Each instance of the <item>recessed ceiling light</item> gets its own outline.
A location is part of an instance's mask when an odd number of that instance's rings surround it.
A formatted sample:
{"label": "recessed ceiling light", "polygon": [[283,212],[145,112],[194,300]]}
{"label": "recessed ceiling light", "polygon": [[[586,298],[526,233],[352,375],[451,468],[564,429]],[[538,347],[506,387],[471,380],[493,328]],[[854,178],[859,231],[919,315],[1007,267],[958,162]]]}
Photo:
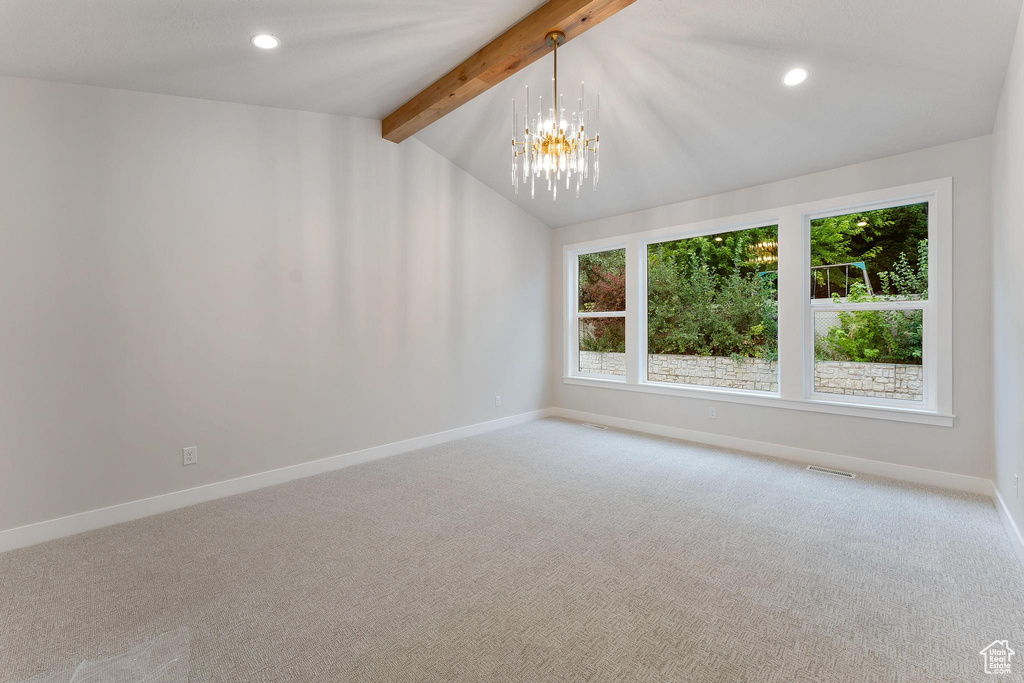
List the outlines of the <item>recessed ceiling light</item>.
{"label": "recessed ceiling light", "polygon": [[857,227],[865,227],[869,224],[866,220],[862,220],[857,223]]}
{"label": "recessed ceiling light", "polygon": [[268,34],[256,34],[251,39],[252,44],[257,47],[263,49],[273,49],[279,46],[280,42],[275,36]]}
{"label": "recessed ceiling light", "polygon": [[795,68],[786,73],[783,79],[783,83],[788,86],[795,86],[804,82],[808,77],[808,71],[803,68]]}
{"label": "recessed ceiling light", "polygon": [[723,240],[723,238],[721,237],[715,237],[715,241],[718,242],[722,242]]}

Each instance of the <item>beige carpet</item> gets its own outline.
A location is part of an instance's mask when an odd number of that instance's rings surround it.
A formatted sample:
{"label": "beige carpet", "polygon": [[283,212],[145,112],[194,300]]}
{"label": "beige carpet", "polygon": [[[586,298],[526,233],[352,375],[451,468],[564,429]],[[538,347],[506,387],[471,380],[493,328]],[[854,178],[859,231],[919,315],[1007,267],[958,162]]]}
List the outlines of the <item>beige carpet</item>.
{"label": "beige carpet", "polygon": [[795,464],[629,433],[598,431],[560,420],[545,420],[0,555],[0,682],[20,681],[91,659],[127,652],[164,633],[186,634],[190,681],[511,681],[815,681],[986,681],[979,651],[995,639],[1006,639],[1021,655],[1014,672],[1024,672],[1024,575],[989,499],[862,477],[850,480],[809,472]]}

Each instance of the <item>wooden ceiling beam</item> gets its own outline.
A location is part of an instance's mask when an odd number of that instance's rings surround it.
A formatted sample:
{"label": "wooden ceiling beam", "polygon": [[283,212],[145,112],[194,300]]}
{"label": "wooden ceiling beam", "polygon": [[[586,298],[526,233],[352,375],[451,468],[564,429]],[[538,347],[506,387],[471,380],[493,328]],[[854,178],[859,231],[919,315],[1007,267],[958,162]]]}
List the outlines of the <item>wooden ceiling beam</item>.
{"label": "wooden ceiling beam", "polygon": [[544,40],[550,31],[563,31],[567,42],[636,1],[634,0],[550,0],[386,117],[382,122],[382,136],[386,139],[398,143],[413,135],[435,121],[539,59],[552,50]]}

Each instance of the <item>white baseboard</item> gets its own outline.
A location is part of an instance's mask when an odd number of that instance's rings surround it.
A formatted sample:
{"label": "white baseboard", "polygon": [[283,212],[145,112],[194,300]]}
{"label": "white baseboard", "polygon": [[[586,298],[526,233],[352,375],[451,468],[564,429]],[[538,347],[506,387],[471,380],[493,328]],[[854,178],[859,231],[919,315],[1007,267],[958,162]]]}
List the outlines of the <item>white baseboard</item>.
{"label": "white baseboard", "polygon": [[780,458],[991,496],[1019,558],[1024,564],[1024,540],[998,491],[990,480],[794,447],[561,408],[550,408],[520,414],[313,461],[120,504],[15,528],[0,532],[0,552],[31,545],[204,502],[270,486],[516,425],[550,416],[602,424],[618,428],[767,455]]}
{"label": "white baseboard", "polygon": [[1014,550],[1019,560],[1024,566],[1024,537],[1011,514],[995,483],[993,481],[991,494],[993,498],[995,506],[1006,530]]}
{"label": "white baseboard", "polygon": [[0,552],[27,546],[216,499],[238,494],[431,446],[492,431],[542,418],[551,415],[551,409],[543,409],[467,426],[286,467],[142,499],[10,529],[0,532]]}
{"label": "white baseboard", "polygon": [[726,448],[751,452],[794,461],[890,478],[903,481],[952,489],[991,496],[992,484],[988,479],[884,462],[712,433],[667,426],[658,424],[561,408],[552,408],[550,414],[557,417],[600,424],[618,428]]}

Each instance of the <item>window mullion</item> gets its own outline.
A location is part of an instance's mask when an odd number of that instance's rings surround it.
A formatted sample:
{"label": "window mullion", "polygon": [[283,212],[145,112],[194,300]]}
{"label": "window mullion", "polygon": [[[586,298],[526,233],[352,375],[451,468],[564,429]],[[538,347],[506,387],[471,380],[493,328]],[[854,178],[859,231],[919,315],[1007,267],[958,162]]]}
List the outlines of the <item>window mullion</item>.
{"label": "window mullion", "polygon": [[642,246],[638,238],[629,239],[625,247],[626,259],[625,285],[626,291],[626,384],[638,384],[643,380],[644,368],[641,355],[645,353],[644,332],[641,328],[646,326],[641,324],[641,315],[646,305],[641,299],[645,288],[641,286],[641,279],[646,277],[645,261]]}
{"label": "window mullion", "polygon": [[805,392],[805,368],[807,363],[804,351],[808,315],[806,302],[810,295],[808,279],[804,277],[805,263],[809,264],[809,234],[805,234],[803,217],[799,210],[791,209],[779,215],[779,330],[779,393],[782,398],[793,399],[803,399]]}
{"label": "window mullion", "polygon": [[577,315],[578,305],[578,260],[576,255],[572,253],[566,253],[567,284],[566,301],[568,313],[568,318],[564,337],[566,342],[566,366],[564,375],[577,375],[579,370],[578,331],[578,319]]}
{"label": "window mullion", "polygon": [[900,311],[924,310],[927,304],[927,300],[887,301],[881,300],[880,301],[849,303],[810,303],[811,312],[869,311],[880,310]]}
{"label": "window mullion", "polygon": [[626,311],[598,311],[594,312],[582,312],[576,314],[577,318],[583,319],[594,318],[605,318],[626,317],[627,315]]}

